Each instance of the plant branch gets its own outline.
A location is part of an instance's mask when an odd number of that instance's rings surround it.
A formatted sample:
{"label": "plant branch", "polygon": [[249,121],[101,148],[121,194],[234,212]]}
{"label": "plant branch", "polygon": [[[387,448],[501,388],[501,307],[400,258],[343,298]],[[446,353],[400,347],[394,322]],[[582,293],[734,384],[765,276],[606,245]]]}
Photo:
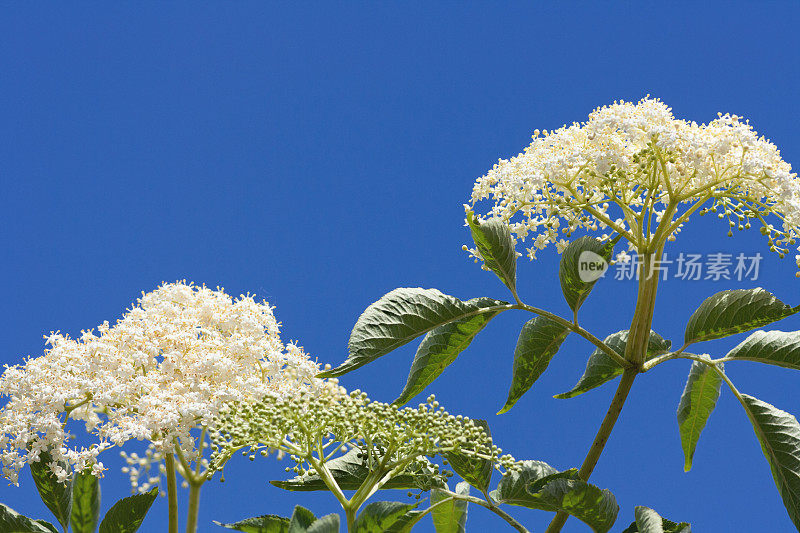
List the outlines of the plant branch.
{"label": "plant branch", "polygon": [[649,360],[642,365],[642,372],[645,372],[666,361],[679,358],[691,359],[695,358],[694,354],[683,354],[684,350],[689,346],[689,343],[685,344],[676,351],[667,353]]}
{"label": "plant branch", "polygon": [[631,363],[609,346],[576,323],[563,318],[550,312],[525,304],[520,304],[512,308],[523,309],[535,314],[545,317],[559,324],[573,332],[583,337],[593,344],[612,358],[623,368],[631,367]]}
{"label": "plant branch", "polygon": [[416,516],[416,521],[421,520],[425,516],[433,511],[437,507],[441,505],[455,500],[456,499],[451,496],[439,501],[433,504],[429,507]]}
{"label": "plant branch", "polygon": [[350,503],[333,476],[323,462],[315,460],[313,457],[309,456],[307,459],[316,472],[340,503],[345,511],[346,513],[350,505]]}
{"label": "plant branch", "polygon": [[436,489],[455,500],[460,500],[476,504],[486,508],[502,518],[518,531],[521,533],[529,533],[529,531],[512,517],[500,508],[485,501],[479,498],[467,495],[461,495],[445,489]]}
{"label": "plant branch", "polygon": [[[578,473],[581,479],[588,480],[596,465],[623,407],[638,372],[634,369],[625,369],[615,394],[596,436]],[[555,533],[560,531],[569,516],[567,512],[559,511],[547,529],[545,533]]]}

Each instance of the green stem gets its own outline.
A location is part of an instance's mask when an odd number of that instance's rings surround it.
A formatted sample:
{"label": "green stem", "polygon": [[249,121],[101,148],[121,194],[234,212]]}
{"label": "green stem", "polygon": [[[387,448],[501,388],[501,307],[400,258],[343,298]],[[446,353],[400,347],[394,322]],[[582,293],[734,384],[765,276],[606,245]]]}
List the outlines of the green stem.
{"label": "green stem", "polygon": [[[596,465],[623,407],[638,371],[632,369],[625,369],[615,395],[583,463],[579,471],[579,477],[584,480],[588,480]],[[569,514],[560,510],[547,528],[546,533],[558,533],[569,518]]]}
{"label": "green stem", "polygon": [[593,443],[579,471],[579,475],[581,479],[588,480],[596,465],[613,428],[620,414],[631,389],[635,378],[638,373],[634,370],[626,370],[623,374],[614,397],[603,420]]}
{"label": "green stem", "polygon": [[482,506],[498,515],[518,531],[521,533],[529,533],[529,531],[512,517],[495,505],[489,503],[479,498],[467,495],[458,494],[445,489],[437,489],[454,500],[460,500],[476,504]]}
{"label": "green stem", "polygon": [[663,252],[663,244],[653,253],[644,253],[639,274],[639,287],[636,308],[629,332],[625,354],[625,358],[633,363],[636,368],[641,368],[645,360],[649,341],[660,271],[653,269]]}
{"label": "green stem", "polygon": [[201,473],[201,469],[205,439],[207,428],[203,426],[199,440],[198,448],[197,457],[195,468],[195,477],[200,479]]}
{"label": "green stem", "polygon": [[416,520],[417,522],[422,519],[426,515],[431,513],[437,507],[446,503],[452,502],[456,499],[452,497],[447,497],[433,504],[429,507],[416,516]]}
{"label": "green stem", "polygon": [[355,532],[355,528],[356,510],[350,506],[346,506],[344,509],[346,517],[347,527],[347,531],[350,533]]}
{"label": "green stem", "polygon": [[[588,480],[595,467],[626,401],[636,376],[641,371],[648,349],[657,288],[659,279],[657,271],[651,272],[651,268],[664,251],[662,242],[654,253],[645,252],[639,275],[639,288],[636,306],[626,346],[625,358],[632,365],[625,369],[615,394],[593,442],[579,471],[579,477],[584,480]],[[569,517],[567,512],[559,511],[548,526],[546,533],[559,533]]]}
{"label": "green stem", "polygon": [[187,520],[186,533],[196,533],[198,520],[200,490],[203,482],[190,482],[190,487]]}
{"label": "green stem", "polygon": [[165,457],[166,474],[167,482],[168,510],[168,533],[178,533],[178,515],[177,486],[174,456],[172,453],[168,453]]}
{"label": "green stem", "polygon": [[323,481],[328,488],[334,495],[346,512],[350,506],[350,502],[345,495],[329,470],[322,461],[318,461],[309,455],[307,458],[308,461]]}
{"label": "green stem", "polygon": [[623,369],[632,366],[630,362],[624,358],[608,345],[574,322],[565,319],[552,313],[523,303],[510,307],[516,309],[523,309],[538,315],[549,319],[559,324],[573,332],[583,337],[608,355],[618,363]]}

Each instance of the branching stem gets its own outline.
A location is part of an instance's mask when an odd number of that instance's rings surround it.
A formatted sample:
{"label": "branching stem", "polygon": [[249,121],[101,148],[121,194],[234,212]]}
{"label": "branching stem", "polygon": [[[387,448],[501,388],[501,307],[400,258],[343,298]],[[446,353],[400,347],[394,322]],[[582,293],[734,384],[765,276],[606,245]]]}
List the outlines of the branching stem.
{"label": "branching stem", "polygon": [[476,504],[485,507],[502,518],[514,528],[521,533],[529,533],[529,531],[512,517],[495,505],[489,503],[479,498],[467,495],[458,494],[445,489],[439,489],[441,492],[455,500],[460,500]]}

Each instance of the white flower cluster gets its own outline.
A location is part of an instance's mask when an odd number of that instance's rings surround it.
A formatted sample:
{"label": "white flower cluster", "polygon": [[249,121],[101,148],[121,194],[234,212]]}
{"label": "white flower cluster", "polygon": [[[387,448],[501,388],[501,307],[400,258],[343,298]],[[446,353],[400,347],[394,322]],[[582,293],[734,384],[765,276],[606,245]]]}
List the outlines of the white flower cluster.
{"label": "white flower cluster", "polygon": [[[4,476],[16,484],[19,470],[27,463],[38,461],[40,451],[49,450],[55,460],[63,460],[77,472],[91,465],[98,476],[104,468],[96,459],[101,451],[133,439],[153,442],[158,453],[170,453],[178,441],[184,454],[191,457],[195,442],[191,430],[212,422],[225,402],[259,399],[267,394],[283,397],[318,385],[318,366],[295,344],[284,345],[279,338],[279,326],[268,303],[258,303],[248,294],[235,299],[223,291],[178,282],[165,284],[145,295],[112,327],[108,322],[73,339],[55,332],[46,340],[51,347],[40,357],[31,358],[21,365],[7,367],[0,380],[0,394],[9,398],[0,412],[0,456]],[[81,420],[98,441],[88,448],[69,447],[68,419]]]}
{"label": "white flower cluster", "polygon": [[[755,132],[748,122],[735,115],[719,114],[717,119],[705,124],[675,119],[670,108],[660,101],[648,97],[635,104],[622,101],[592,111],[586,122],[573,124],[548,133],[535,130],[532,143],[518,156],[500,161],[475,183],[468,211],[480,200],[491,198],[494,204],[488,216],[501,218],[509,223],[517,238],[523,241],[532,233],[534,245],[527,251],[532,260],[537,251],[554,242],[561,252],[567,242],[563,239],[579,229],[620,233],[631,242],[631,249],[643,248],[653,237],[650,223],[660,221],[671,204],[675,209],[667,214],[676,221],[657,240],[672,240],[690,214],[708,202],[702,211],[711,211],[728,220],[730,229],[749,229],[751,220],[761,224],[772,250],[783,256],[800,232],[800,182],[775,145]],[[781,222],[777,228],[764,220],[767,215],[775,215]]]}

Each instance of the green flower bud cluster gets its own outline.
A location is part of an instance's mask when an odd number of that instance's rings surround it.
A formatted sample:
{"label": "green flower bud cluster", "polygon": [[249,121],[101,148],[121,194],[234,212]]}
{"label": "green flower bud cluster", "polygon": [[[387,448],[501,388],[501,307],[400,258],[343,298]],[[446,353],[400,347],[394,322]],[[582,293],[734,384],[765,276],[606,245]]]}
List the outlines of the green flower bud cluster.
{"label": "green flower bud cluster", "polygon": [[504,455],[482,428],[467,417],[449,414],[432,395],[416,408],[402,408],[369,399],[366,393],[357,390],[347,394],[339,387],[328,387],[314,392],[304,392],[293,398],[268,396],[258,402],[232,404],[220,414],[214,430],[210,432],[211,443],[210,472],[221,470],[226,462],[238,451],[253,461],[257,455],[265,456],[274,451],[287,454],[296,465],[286,469],[299,475],[320,475],[319,469],[326,463],[352,449],[370,472],[419,475],[446,479],[451,473],[442,471],[426,458],[455,453],[491,461],[497,469],[517,469],[517,462],[509,455]]}

